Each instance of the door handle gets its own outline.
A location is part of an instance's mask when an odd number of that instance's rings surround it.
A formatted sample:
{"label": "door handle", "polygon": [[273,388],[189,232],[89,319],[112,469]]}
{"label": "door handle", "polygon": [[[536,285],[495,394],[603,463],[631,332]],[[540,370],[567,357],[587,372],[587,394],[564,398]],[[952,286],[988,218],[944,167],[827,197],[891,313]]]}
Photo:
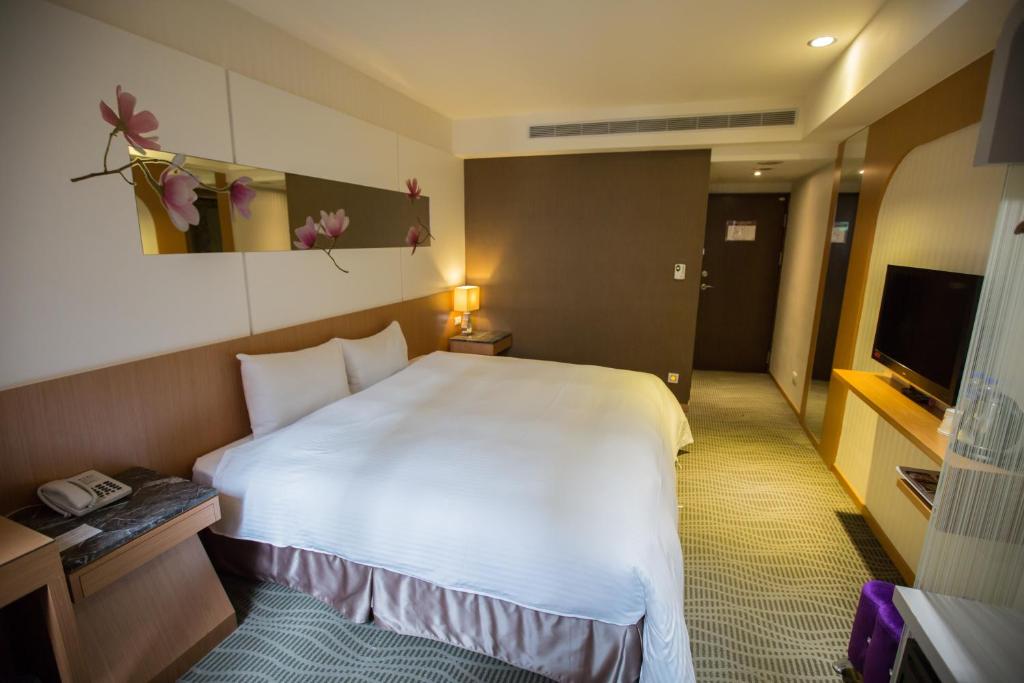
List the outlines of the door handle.
{"label": "door handle", "polygon": [[701,291],[704,291],[713,288],[713,285],[710,285],[705,283],[701,283],[700,287]]}

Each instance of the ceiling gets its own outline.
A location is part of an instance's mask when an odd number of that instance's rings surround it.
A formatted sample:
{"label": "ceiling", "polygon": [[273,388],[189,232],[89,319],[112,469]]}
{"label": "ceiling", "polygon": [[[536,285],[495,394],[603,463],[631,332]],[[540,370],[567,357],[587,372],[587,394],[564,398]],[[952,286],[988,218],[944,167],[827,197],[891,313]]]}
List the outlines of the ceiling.
{"label": "ceiling", "polygon": [[[799,100],[879,9],[885,0],[775,0],[630,0],[554,0],[530,2],[487,0],[445,0],[433,3],[409,0],[289,0],[230,0],[237,5],[336,58],[453,119],[521,115],[535,112],[668,103],[766,98]],[[805,42],[824,33],[839,38],[830,48],[810,49]]]}
{"label": "ceiling", "polygon": [[[738,161],[712,162],[710,169],[710,180],[711,184],[726,183],[751,183],[751,189],[755,189],[757,184],[763,184],[784,182],[789,183],[834,162],[828,158],[800,159],[780,161],[776,160],[752,161]],[[763,169],[760,177],[753,176],[754,169]]]}

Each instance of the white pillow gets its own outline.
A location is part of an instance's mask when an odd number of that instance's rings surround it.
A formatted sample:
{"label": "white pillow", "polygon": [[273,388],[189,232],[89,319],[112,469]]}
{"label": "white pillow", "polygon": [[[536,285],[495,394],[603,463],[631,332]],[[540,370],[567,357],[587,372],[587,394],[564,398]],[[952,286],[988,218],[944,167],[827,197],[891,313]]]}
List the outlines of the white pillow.
{"label": "white pillow", "polygon": [[350,394],[345,366],[345,359],[340,340],[332,339],[321,345],[293,352],[255,355],[236,354],[241,363],[241,371],[246,402],[253,436],[259,437],[289,424],[327,404],[331,403]]}
{"label": "white pillow", "polygon": [[383,331],[367,338],[351,340],[341,339],[348,376],[348,384],[353,393],[363,390],[401,370],[408,365],[408,353],[407,344],[398,322],[393,320]]}

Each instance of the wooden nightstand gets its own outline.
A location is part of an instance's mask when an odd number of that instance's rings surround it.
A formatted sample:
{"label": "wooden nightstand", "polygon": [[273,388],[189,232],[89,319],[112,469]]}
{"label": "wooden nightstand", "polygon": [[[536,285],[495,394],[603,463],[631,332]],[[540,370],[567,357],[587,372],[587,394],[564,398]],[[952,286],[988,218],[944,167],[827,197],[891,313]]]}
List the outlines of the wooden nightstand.
{"label": "wooden nightstand", "polygon": [[466,353],[482,355],[499,355],[508,351],[512,345],[512,332],[500,331],[492,331],[490,332],[474,332],[468,335],[459,335],[449,338],[449,352]]}
{"label": "wooden nightstand", "polygon": [[14,514],[15,520],[53,538],[86,524],[102,532],[61,552],[60,558],[70,591],[82,647],[93,681],[172,681],[178,678],[236,627],[235,612],[196,534],[221,518],[217,491],[177,477],[165,476],[144,468],[133,468],[112,476],[133,488],[132,496],[78,518],[63,518],[40,504]]}
{"label": "wooden nightstand", "polygon": [[[4,628],[13,628],[20,632],[34,631],[24,609],[13,604],[21,603],[35,612],[35,617],[42,616],[49,639],[48,646],[40,642],[15,643],[11,641],[4,649],[28,647],[32,652],[18,649],[19,668],[27,667],[20,673],[48,678],[53,675],[52,666],[62,681],[85,680],[88,675],[81,653],[75,617],[68,594],[57,548],[52,539],[0,516],[0,609],[12,606],[12,619],[2,618]],[[0,678],[11,672],[0,669]],[[10,634],[4,632],[3,637],[8,640]],[[41,600],[33,599],[36,594]],[[32,671],[38,666],[40,671]]]}

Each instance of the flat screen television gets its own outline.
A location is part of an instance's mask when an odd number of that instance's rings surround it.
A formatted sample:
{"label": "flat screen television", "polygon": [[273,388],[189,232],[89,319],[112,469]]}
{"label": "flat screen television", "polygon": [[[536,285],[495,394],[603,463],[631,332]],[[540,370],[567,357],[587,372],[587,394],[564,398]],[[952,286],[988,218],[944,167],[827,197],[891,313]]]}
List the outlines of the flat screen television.
{"label": "flat screen television", "polygon": [[871,356],[923,391],[949,406],[955,401],[963,372],[979,299],[982,276],[904,266],[888,265],[878,322]]}

